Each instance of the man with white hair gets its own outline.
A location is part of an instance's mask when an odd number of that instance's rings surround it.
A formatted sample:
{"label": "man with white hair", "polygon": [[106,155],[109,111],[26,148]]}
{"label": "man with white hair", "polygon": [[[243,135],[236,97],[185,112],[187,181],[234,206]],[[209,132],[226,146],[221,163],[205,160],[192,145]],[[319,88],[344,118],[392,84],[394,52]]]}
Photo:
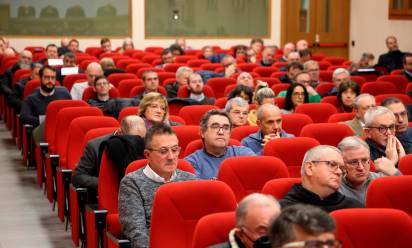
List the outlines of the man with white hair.
{"label": "man with white hair", "polygon": [[370,148],[370,156],[372,160],[375,160],[382,157],[386,157],[391,160],[396,164],[405,154],[404,148],[398,139],[395,135],[396,127],[396,120],[394,115],[392,111],[386,107],[378,106],[378,107],[369,109],[365,114],[365,132],[367,136],[366,142]]}
{"label": "man with white hair", "polygon": [[339,86],[341,83],[350,81],[350,72],[346,69],[342,68],[339,68],[335,69],[332,75],[332,79],[334,86],[334,88],[325,95],[327,96],[333,96],[337,95]]}
{"label": "man with white hair", "polygon": [[228,237],[229,241],[224,243],[212,246],[211,248],[228,248],[243,247],[247,248],[260,247],[270,247],[270,243],[268,237],[268,230],[272,222],[280,215],[281,211],[280,206],[277,200],[271,196],[258,193],[254,193],[247,196],[240,201],[236,209],[236,227],[230,231]]}
{"label": "man with white hair", "polygon": [[288,193],[280,202],[283,208],[292,205],[299,204],[297,203],[314,205],[319,207],[327,212],[331,212],[335,210],[349,208],[360,208],[365,206],[358,201],[345,196],[338,192],[342,182],[343,168],[344,164],[341,151],[335,147],[326,145],[319,145],[306,152],[303,160],[301,169],[302,183],[300,184],[295,184]]}
{"label": "man with white hair", "polygon": [[176,72],[176,82],[175,82],[171,84],[167,84],[165,87],[168,95],[167,97],[169,98],[173,98],[177,97],[177,94],[179,87],[183,86],[187,86],[189,78],[189,77],[193,72],[193,71],[190,67],[182,66],[178,68]]}
{"label": "man with white hair", "polygon": [[259,130],[255,133],[253,133],[241,140],[242,145],[248,147],[253,150],[256,154],[260,155],[264,146],[272,139],[285,138],[294,137],[294,135],[286,132],[282,129],[282,114],[280,109],[276,106],[272,104],[268,103],[259,107],[257,111],[257,120],[256,124],[259,126]]}
{"label": "man with white hair", "polygon": [[75,83],[72,87],[70,93],[72,97],[73,100],[81,100],[85,89],[90,86],[93,86],[95,79],[98,76],[102,76],[103,72],[102,68],[100,64],[96,62],[91,62],[87,67],[86,71],[87,81],[83,82]]}
{"label": "man with white hair", "polygon": [[240,97],[236,97],[231,99],[227,102],[225,106],[225,110],[228,114],[232,123],[233,127],[237,127],[244,126],[248,124],[247,118],[249,109],[249,105],[247,101]]}
{"label": "man with white hair", "polygon": [[287,62],[287,57],[289,53],[295,51],[295,45],[291,42],[289,42],[285,44],[283,48],[283,56],[278,60],[281,62]]}
{"label": "man with white hair", "polygon": [[345,173],[343,177],[339,192],[346,196],[357,200],[365,204],[366,200],[366,195],[369,184],[376,178],[387,176],[397,176],[402,174],[395,168],[395,163],[387,158],[383,157],[379,158],[374,161],[376,172],[370,172],[370,161],[371,163],[369,147],[365,141],[358,137],[354,136],[346,137],[337,145],[342,154],[344,163],[344,169]]}
{"label": "man with white hair", "polygon": [[371,108],[376,107],[376,103],[375,98],[374,96],[367,93],[363,93],[363,94],[358,95],[355,99],[353,103],[353,108],[355,112],[355,116],[352,120],[346,121],[343,123],[348,125],[352,129],[355,134],[359,136],[363,136],[366,135],[364,131],[365,123],[364,114],[365,116],[366,111],[370,109]]}

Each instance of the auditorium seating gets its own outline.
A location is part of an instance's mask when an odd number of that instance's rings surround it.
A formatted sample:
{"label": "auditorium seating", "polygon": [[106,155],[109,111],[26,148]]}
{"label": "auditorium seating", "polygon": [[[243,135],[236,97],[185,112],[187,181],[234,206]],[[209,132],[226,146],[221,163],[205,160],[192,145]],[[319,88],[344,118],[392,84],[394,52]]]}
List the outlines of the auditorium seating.
{"label": "auditorium seating", "polygon": [[282,129],[288,133],[295,135],[296,137],[300,135],[301,131],[302,128],[307,125],[313,123],[312,119],[307,115],[305,114],[293,113],[291,114],[283,114],[282,117]]}
{"label": "auditorium seating", "polygon": [[312,123],[314,124],[309,124],[302,128],[300,135],[302,137],[309,137],[314,138],[319,141],[320,144],[325,145],[337,146],[338,143],[344,138],[349,136],[353,136],[354,134],[352,130],[348,125],[341,123]]}
{"label": "auditorium seating", "polygon": [[306,114],[312,119],[314,123],[318,123],[327,122],[329,117],[337,112],[336,108],[331,104],[327,103],[305,103],[307,104],[302,104],[297,106],[295,112],[296,113],[301,113]]}
{"label": "auditorium seating", "polygon": [[185,121],[187,125],[199,125],[201,119],[204,114],[210,110],[215,109],[217,109],[217,107],[212,105],[193,105],[189,106],[185,106],[181,108],[179,112],[179,116],[183,118]]}
{"label": "auditorium seating", "polygon": [[403,173],[401,174],[408,175],[412,175],[412,154],[407,154],[399,160],[398,165],[398,169]]}
{"label": "auditorium seating", "polygon": [[[201,138],[200,133],[200,127],[197,125],[186,125],[182,126],[172,126],[172,128],[175,132],[178,138],[179,142],[179,146],[181,147],[181,151],[184,151],[185,151],[186,147],[191,141],[196,140]],[[182,152],[179,154],[179,158],[183,158],[184,157],[184,153]]]}
{"label": "auditorium seating", "polygon": [[[200,139],[196,139],[198,140],[194,140],[187,144],[187,145],[183,153],[185,158],[187,156],[198,150],[203,148],[203,141]],[[241,142],[235,139],[230,139],[228,143],[229,146],[241,146]]]}
{"label": "auditorium seating", "polygon": [[212,78],[207,81],[207,85],[211,87],[212,88],[216,98],[219,98],[224,96],[224,90],[226,86],[232,84],[236,84],[236,80],[232,78]]}
{"label": "auditorium seating", "polygon": [[301,178],[299,177],[295,177],[297,178],[281,178],[273,179],[269,181],[264,185],[262,189],[262,193],[265,194],[271,195],[277,199],[281,199],[285,197],[293,185],[301,183]]}
{"label": "auditorium seating", "polygon": [[258,126],[254,126],[246,125],[244,126],[236,127],[232,129],[231,138],[235,139],[239,141],[242,141],[242,139],[253,133],[257,132],[259,129],[259,127]]}
{"label": "auditorium seating", "polygon": [[366,82],[361,88],[361,93],[368,93],[374,96],[380,95],[383,94],[394,94],[399,93],[399,91],[393,83],[387,82]]}

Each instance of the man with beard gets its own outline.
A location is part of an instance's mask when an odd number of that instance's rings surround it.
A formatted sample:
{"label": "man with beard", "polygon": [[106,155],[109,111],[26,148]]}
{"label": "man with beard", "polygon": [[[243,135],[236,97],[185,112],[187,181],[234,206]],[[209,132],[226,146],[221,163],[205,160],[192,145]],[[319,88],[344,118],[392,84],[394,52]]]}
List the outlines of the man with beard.
{"label": "man with beard", "polygon": [[5,71],[3,78],[1,78],[1,86],[0,88],[3,93],[7,96],[11,93],[12,89],[13,76],[16,71],[20,69],[30,69],[32,61],[32,54],[29,50],[24,50],[19,54],[19,58],[17,62],[10,68]]}
{"label": "man with beard", "polygon": [[47,107],[50,102],[57,100],[71,99],[70,93],[63,87],[55,87],[56,81],[56,70],[52,67],[46,65],[39,71],[40,83],[40,88],[33,91],[33,93],[26,98],[23,102],[20,114],[20,117],[23,124],[29,124],[36,128],[33,132],[34,137],[36,142],[43,140],[43,131],[44,125],[39,126],[43,122]]}
{"label": "man with beard", "polygon": [[189,98],[195,101],[197,103],[195,104],[204,105],[213,105],[216,99],[212,98],[206,97],[203,91],[204,87],[204,83],[201,76],[197,73],[194,73],[189,76],[189,81],[187,85],[190,94]]}

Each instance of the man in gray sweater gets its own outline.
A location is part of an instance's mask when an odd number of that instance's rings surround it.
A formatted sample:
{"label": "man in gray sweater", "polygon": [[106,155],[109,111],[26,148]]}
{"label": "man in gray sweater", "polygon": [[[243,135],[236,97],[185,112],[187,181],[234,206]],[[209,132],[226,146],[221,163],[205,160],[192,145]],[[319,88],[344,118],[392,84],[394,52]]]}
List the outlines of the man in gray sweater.
{"label": "man in gray sweater", "polygon": [[146,135],[144,156],[148,159],[148,164],[142,168],[125,176],[120,183],[119,198],[119,212],[120,222],[122,226],[123,234],[131,241],[132,247],[148,247],[149,243],[149,234],[151,217],[152,205],[155,193],[160,186],[166,183],[196,179],[194,175],[177,169],[178,156],[181,149],[178,143],[178,139],[174,131],[167,125],[160,124],[152,127]]}
{"label": "man in gray sweater", "polygon": [[403,175],[394,167],[398,160],[396,148],[396,144],[388,143],[387,148],[388,153],[391,153],[397,159],[391,160],[386,157],[382,157],[375,160],[374,164],[376,172],[370,172],[370,153],[368,144],[357,136],[345,137],[337,146],[341,150],[344,162],[344,176],[342,180],[342,183],[338,191],[345,196],[355,199],[364,204],[366,200],[366,195],[369,184],[376,178],[386,176],[396,176]]}

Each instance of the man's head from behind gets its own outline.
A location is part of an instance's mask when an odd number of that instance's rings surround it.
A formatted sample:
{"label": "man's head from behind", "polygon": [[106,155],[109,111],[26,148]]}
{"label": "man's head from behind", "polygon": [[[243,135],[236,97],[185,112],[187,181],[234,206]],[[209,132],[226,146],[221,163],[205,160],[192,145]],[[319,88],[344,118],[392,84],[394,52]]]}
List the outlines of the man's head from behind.
{"label": "man's head from behind", "polygon": [[377,144],[382,147],[386,147],[389,136],[394,136],[396,128],[396,120],[394,115],[392,111],[385,107],[379,106],[374,108],[369,109],[365,114],[365,131],[368,137]]}
{"label": "man's head from behind", "polygon": [[396,120],[396,133],[398,134],[402,134],[406,132],[408,128],[408,120],[407,111],[405,107],[405,106],[400,99],[393,97],[389,97],[384,100],[381,105],[391,110],[395,116]]}
{"label": "man's head from behind", "polygon": [[376,107],[376,103],[375,98],[374,96],[366,93],[364,93],[359,95],[354,99],[353,106],[356,114],[356,118],[365,123],[364,116],[367,110],[368,110],[371,108]]}
{"label": "man's head from behind", "polygon": [[236,97],[231,99],[226,103],[225,110],[228,114],[234,127],[236,127],[243,126],[247,124],[247,119],[249,107],[249,105],[247,101],[240,97]]}
{"label": "man's head from behind", "polygon": [[272,244],[272,248],[293,247],[314,247],[319,248],[323,247],[334,248],[340,248],[340,242],[335,240],[334,234],[336,227],[335,221],[333,219],[329,214],[317,207],[309,205],[296,204],[284,209],[280,215],[273,223],[270,228],[269,234]]}
{"label": "man's head from behind", "polygon": [[32,54],[31,52],[27,50],[23,50],[19,55],[19,57],[18,62],[21,69],[29,69],[32,62]]}
{"label": "man's head from behind", "polygon": [[143,138],[145,137],[147,131],[146,128],[143,118],[137,115],[129,115],[122,119],[121,124],[121,134],[124,135],[130,135],[139,136]]}
{"label": "man's head from behind", "polygon": [[282,115],[280,109],[276,106],[272,104],[264,104],[258,108],[257,113],[257,122],[256,122],[260,129],[263,135],[274,134],[280,135],[280,133],[282,130]]}
{"label": "man's head from behind", "polygon": [[89,84],[89,86],[92,86],[94,81],[97,76],[101,76],[103,75],[103,71],[101,66],[99,63],[95,62],[91,62],[87,67],[86,72],[87,80]]}
{"label": "man's head from behind", "polygon": [[56,82],[56,69],[52,67],[47,65],[40,69],[39,74],[40,79],[41,83],[41,90],[47,93],[51,93],[54,90]]}
{"label": "man's head from behind", "polygon": [[200,74],[196,73],[192,73],[188,78],[189,81],[187,86],[190,93],[194,95],[201,95],[203,92],[204,85],[203,80]]}
{"label": "man's head from behind", "polygon": [[144,153],[150,167],[154,172],[166,180],[170,180],[177,167],[178,156],[181,149],[179,145],[177,136],[173,130],[169,125],[162,124],[158,124],[151,127],[148,131],[145,138],[145,149]]}
{"label": "man's head from behind", "polygon": [[345,177],[348,182],[354,187],[357,188],[363,185],[368,178],[370,170],[370,152],[369,147],[365,141],[360,138],[356,136],[351,136],[349,137],[345,137],[338,145],[339,150],[342,152],[342,156],[344,161],[344,168],[346,172]]}
{"label": "man's head from behind", "polygon": [[303,160],[301,169],[302,181],[302,186],[308,190],[318,195],[322,200],[337,191],[341,184],[341,181],[343,162],[341,151],[335,147],[327,145],[320,145],[311,149],[306,152]]}
{"label": "man's head from behind", "polygon": [[256,240],[260,239],[268,234],[268,230],[272,222],[280,215],[281,211],[280,206],[276,199],[271,196],[258,193],[254,193],[247,196],[240,201],[238,206],[236,210],[236,235],[242,242],[246,248],[253,248]]}

